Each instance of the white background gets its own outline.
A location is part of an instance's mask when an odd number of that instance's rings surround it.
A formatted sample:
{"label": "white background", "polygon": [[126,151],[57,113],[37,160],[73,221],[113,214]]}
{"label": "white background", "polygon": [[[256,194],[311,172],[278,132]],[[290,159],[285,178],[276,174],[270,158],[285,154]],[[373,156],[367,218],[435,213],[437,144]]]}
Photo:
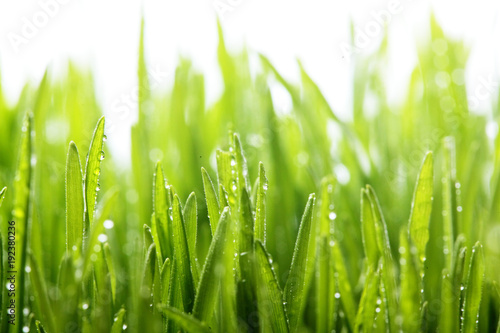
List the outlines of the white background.
{"label": "white background", "polygon": [[[105,113],[110,113],[110,107],[121,95],[130,93],[136,87],[137,55],[141,14],[145,16],[147,60],[150,68],[171,74],[181,54],[192,59],[196,68],[205,73],[209,103],[217,98],[222,86],[216,59],[217,36],[215,3],[224,3],[229,9],[220,17],[228,47],[235,52],[245,46],[251,51],[266,54],[287,79],[296,80],[298,75],[296,59],[300,59],[311,76],[318,84],[337,113],[349,118],[351,103],[352,66],[343,58],[340,46],[349,42],[349,20],[353,19],[356,29],[362,30],[375,21],[373,14],[385,10],[396,3],[400,10],[388,22],[390,34],[391,69],[388,74],[391,100],[401,98],[410,71],[416,62],[415,47],[418,40],[427,33],[432,10],[447,34],[455,38],[465,40],[471,49],[469,65],[466,71],[467,83],[473,87],[481,76],[497,75],[500,61],[500,0],[438,0],[434,1],[410,0],[301,1],[285,0],[146,0],[142,1],[122,0],[0,0],[0,68],[3,87],[11,104],[15,101],[24,83],[29,80],[37,84],[48,66],[56,76],[65,67],[68,59],[72,59],[85,68],[90,68],[95,72],[99,98]],[[27,22],[43,25],[28,39],[22,34]],[[382,33],[369,38],[368,46],[360,51],[367,54],[378,45]],[[123,123],[118,132],[121,142],[128,131],[129,123]],[[43,20],[44,7],[53,2],[58,3],[57,8],[51,5],[47,21]],[[12,40],[16,37],[26,38],[18,46]],[[162,84],[169,85],[173,76],[167,75]],[[126,146],[118,154],[126,155]],[[483,108],[489,107],[486,100]]]}

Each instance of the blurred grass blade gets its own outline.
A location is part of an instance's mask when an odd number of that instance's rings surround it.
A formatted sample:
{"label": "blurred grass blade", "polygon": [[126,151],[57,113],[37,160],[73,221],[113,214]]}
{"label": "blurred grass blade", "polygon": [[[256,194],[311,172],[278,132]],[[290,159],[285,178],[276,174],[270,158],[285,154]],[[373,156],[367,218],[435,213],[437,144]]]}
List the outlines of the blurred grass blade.
{"label": "blurred grass blade", "polygon": [[[12,218],[15,223],[15,227],[8,223],[15,230],[16,259],[14,265],[9,266],[10,270],[17,272],[17,277],[16,286],[18,286],[15,295],[16,308],[20,309],[24,309],[25,295],[25,281],[26,277],[25,268],[27,257],[30,210],[30,205],[31,197],[30,193],[31,189],[31,178],[32,170],[31,166],[32,150],[32,119],[31,115],[26,115],[23,125],[21,139],[18,162],[13,185],[14,192]],[[15,317],[15,327],[20,330],[24,325],[24,321],[23,316],[19,315]]]}
{"label": "blurred grass blade", "polygon": [[0,192],[0,208],[2,204],[7,190],[7,187],[4,187]]}
{"label": "blurred grass blade", "polygon": [[345,312],[346,319],[351,331],[354,331],[355,320],[356,316],[356,305],[353,293],[344,259],[338,242],[334,242],[334,243],[331,249],[332,251],[332,259],[334,263],[339,293],[339,297],[342,305]]}
{"label": "blurred grass blade", "polygon": [[190,264],[192,273],[193,281],[194,286],[197,286],[199,281],[199,274],[197,254],[197,203],[196,196],[194,192],[192,192],[187,199],[186,204],[183,210],[183,214],[184,220],[185,230],[187,238],[188,247],[190,258]]}
{"label": "blurred grass blade", "polygon": [[255,239],[261,241],[264,245],[266,242],[266,192],[268,188],[268,179],[267,179],[263,163],[259,161],[259,168],[257,181],[257,185],[255,219],[255,228],[254,226]]}
{"label": "blurred grass blade", "polygon": [[408,234],[406,228],[402,228],[400,234],[399,248],[400,256],[400,312],[402,316],[402,330],[405,332],[419,332],[421,320],[420,313],[421,298],[420,297],[420,281],[419,274],[415,260],[417,259],[412,253],[408,238]]}
{"label": "blurred grass blade", "polygon": [[119,333],[123,332],[123,331],[126,326],[124,327],[124,319],[126,311],[124,308],[121,308],[117,314],[115,316],[113,324],[111,329],[111,333]]}
{"label": "blurred grass blade", "polygon": [[47,290],[45,280],[36,260],[34,256],[30,254],[30,266],[31,270],[30,275],[34,293],[37,304],[38,302],[38,307],[41,312],[41,318],[43,322],[47,328],[49,332],[55,332],[56,330],[55,319],[54,314]]}
{"label": "blurred grass blade", "polygon": [[66,249],[67,253],[74,253],[76,259],[80,256],[82,251],[84,212],[83,178],[81,169],[80,158],[77,147],[74,142],[70,142],[67,158],[66,169]]}
{"label": "blurred grass blade", "polygon": [[256,257],[255,266],[257,281],[257,294],[260,326],[263,332],[288,332],[288,322],[283,301],[283,295],[279,287],[271,262],[271,258],[265,249],[261,241],[257,240],[255,244],[255,255]]}
{"label": "blurred grass blade", "polygon": [[412,204],[412,206],[409,223],[409,234],[413,243],[417,250],[420,261],[425,261],[425,253],[426,247],[429,237],[429,224],[433,198],[433,160],[432,153],[428,152],[425,157],[416,183]]}
{"label": "blurred grass blade", "polygon": [[368,333],[373,331],[374,327],[377,303],[377,298],[379,294],[380,274],[381,267],[380,265],[377,270],[375,270],[369,266],[365,278],[365,282],[356,317],[355,332],[364,332]]}
{"label": "blurred grass blade", "polygon": [[372,206],[371,201],[366,190],[362,188],[361,193],[361,216],[363,244],[365,249],[365,253],[369,266],[372,271],[378,266],[378,262],[380,257],[380,253],[379,248],[377,244],[377,235],[375,223],[374,214],[372,211]]}
{"label": "blurred grass blade", "polygon": [[217,224],[219,220],[220,216],[220,212],[218,200],[212,181],[207,171],[202,167],[202,173],[203,183],[206,201],[208,212],[208,218],[209,218],[212,235],[214,235],[217,228]]}
{"label": "blurred grass blade", "polygon": [[234,153],[236,161],[236,166],[238,177],[237,176],[238,182],[238,188],[242,189],[246,188],[249,193],[251,193],[251,186],[248,171],[247,163],[244,154],[241,142],[238,134],[236,132],[233,136]]}
{"label": "blurred grass blade", "polygon": [[197,319],[193,316],[180,311],[177,309],[166,305],[162,306],[162,310],[167,316],[167,317],[175,322],[184,330],[188,332],[197,333],[207,333],[211,331],[206,324]]}
{"label": "blurred grass blade", "polygon": [[197,290],[193,311],[193,315],[201,321],[209,323],[214,311],[219,289],[220,277],[219,268],[223,263],[223,255],[228,233],[228,227],[230,219],[229,214],[229,207],[226,207],[222,213],[216,231],[212,240],[204,266],[200,277],[200,281]]}
{"label": "blurred grass blade", "polygon": [[47,332],[44,328],[40,322],[41,321],[36,320],[35,325],[36,325],[37,333],[45,333]]}
{"label": "blurred grass blade", "polygon": [[284,292],[285,301],[287,306],[287,313],[289,317],[289,327],[292,332],[296,331],[305,305],[306,295],[307,291],[305,287],[306,270],[307,260],[315,260],[308,257],[308,253],[309,243],[312,236],[311,227],[313,219],[313,214],[315,199],[315,194],[310,194],[299,229],[289,274],[285,287]]}
{"label": "blurred grass blade", "polygon": [[332,268],[333,264],[331,256],[331,251],[328,236],[321,235],[317,246],[318,246],[316,262],[316,330],[319,332],[331,332],[332,329],[331,324],[331,319],[335,312],[334,310],[335,298],[330,296],[335,293],[335,286],[333,272]]}
{"label": "blurred grass blade", "polygon": [[185,311],[190,313],[193,306],[194,298],[194,291],[193,280],[191,271],[190,256],[186,234],[184,220],[182,214],[181,205],[179,197],[175,194],[173,206],[173,218],[172,222],[173,226],[173,236],[174,253],[178,267],[178,278],[181,288],[181,294]]}
{"label": "blurred grass blade", "polygon": [[463,317],[461,331],[465,333],[472,333],[477,331],[480,303],[481,305],[482,291],[485,267],[482,245],[478,242],[473,246],[466,287],[465,285],[465,295],[463,307]]}

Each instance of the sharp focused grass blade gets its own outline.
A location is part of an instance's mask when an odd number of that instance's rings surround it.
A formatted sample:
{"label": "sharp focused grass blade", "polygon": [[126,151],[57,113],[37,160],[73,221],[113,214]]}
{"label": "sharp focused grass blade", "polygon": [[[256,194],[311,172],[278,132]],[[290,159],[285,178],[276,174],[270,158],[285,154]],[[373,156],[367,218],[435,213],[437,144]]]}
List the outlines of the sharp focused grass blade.
{"label": "sharp focused grass blade", "polygon": [[197,333],[206,333],[211,332],[207,325],[202,322],[191,315],[189,315],[178,310],[178,309],[167,306],[163,306],[162,310],[167,316],[170,319],[177,323],[180,327],[188,332]]}
{"label": "sharp focused grass blade", "polygon": [[90,229],[94,220],[97,193],[100,189],[99,178],[101,170],[100,166],[103,158],[103,146],[105,122],[104,117],[101,117],[96,126],[90,146],[89,152],[87,157],[85,173],[85,194],[86,212],[88,219],[86,223]]}
{"label": "sharp focused grass blade", "polygon": [[479,316],[479,308],[481,303],[483,282],[485,267],[482,245],[478,242],[473,246],[467,281],[465,288],[465,297],[463,307],[463,317],[461,331],[465,333],[472,333],[477,331],[477,327]]}
{"label": "sharp focused grass blade", "polygon": [[311,237],[311,229],[315,199],[315,195],[310,195],[300,225],[289,274],[284,291],[284,295],[287,307],[287,311],[289,318],[289,326],[291,331],[295,332],[299,323],[304,306],[307,291],[305,287],[306,267],[308,260],[314,260],[308,257],[309,242]]}
{"label": "sharp focused grass blade", "polygon": [[176,195],[174,199],[173,208],[173,234],[174,254],[178,267],[178,280],[180,284],[184,308],[186,312],[191,312],[194,300],[194,291],[193,280],[191,270],[190,257],[184,224],[184,220],[182,214],[181,205],[179,197]]}
{"label": "sharp focused grass blade", "polygon": [[212,234],[214,236],[220,216],[218,199],[211,179],[207,171],[203,167],[202,170],[203,184],[204,188],[206,201],[207,205],[208,213]]}
{"label": "sharp focused grass blade", "polygon": [[219,285],[221,276],[218,271],[220,266],[223,262],[223,253],[228,233],[228,228],[230,219],[229,214],[229,209],[227,206],[222,213],[215,233],[210,246],[209,250],[201,275],[199,284],[197,290],[193,311],[193,315],[201,321],[209,323],[215,309],[215,304],[218,297]]}
{"label": "sharp focused grass blade", "polygon": [[409,234],[414,245],[417,249],[418,255],[420,260],[424,262],[426,246],[429,238],[429,224],[433,198],[433,162],[432,153],[429,152],[425,157],[418,177],[413,198],[409,224]]}
{"label": "sharp focused grass blade", "polygon": [[69,146],[66,165],[66,251],[69,253],[73,252],[76,259],[80,256],[82,249],[84,218],[84,206],[83,183],[83,178],[78,150],[74,142],[71,142]]}
{"label": "sharp focused grass blade", "polygon": [[197,247],[197,209],[196,196],[194,192],[192,192],[187,199],[186,204],[183,210],[184,221],[189,253],[190,257],[190,262],[193,279],[194,286],[198,285],[199,279],[199,275],[197,253],[196,255]]}
{"label": "sharp focused grass blade", "polygon": [[363,242],[368,263],[372,270],[377,267],[380,254],[377,243],[377,235],[374,217],[372,211],[372,206],[368,194],[365,189],[361,189],[361,202],[362,212],[361,217]]}
{"label": "sharp focused grass blade", "polygon": [[266,192],[268,188],[268,180],[266,176],[264,167],[262,162],[260,162],[257,183],[257,193],[255,217],[255,226],[254,231],[256,240],[260,240],[264,245],[266,241]]}
{"label": "sharp focused grass blade", "polygon": [[255,249],[256,262],[255,266],[257,281],[257,294],[259,313],[260,326],[263,332],[288,332],[288,322],[283,301],[283,295],[279,287],[271,261],[270,256],[265,249],[261,241],[257,240],[256,242]]}
{"label": "sharp focused grass blade", "polygon": [[0,208],[1,206],[3,201],[7,190],[7,187],[4,187],[0,192]]}
{"label": "sharp focused grass blade", "polygon": [[161,164],[158,161],[154,178],[154,196],[153,200],[154,204],[154,214],[155,220],[154,229],[158,237],[156,242],[157,248],[161,254],[161,261],[163,262],[167,257],[171,257],[171,244],[169,235],[168,220],[167,192],[165,186],[165,180]]}

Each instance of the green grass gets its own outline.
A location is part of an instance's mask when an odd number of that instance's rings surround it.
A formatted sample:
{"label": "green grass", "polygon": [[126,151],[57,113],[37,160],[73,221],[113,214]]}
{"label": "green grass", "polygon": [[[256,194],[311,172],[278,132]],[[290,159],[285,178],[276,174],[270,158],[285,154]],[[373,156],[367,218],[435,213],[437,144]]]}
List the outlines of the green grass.
{"label": "green grass", "polygon": [[[468,48],[460,42],[447,38],[435,20],[431,18],[429,39],[418,47],[418,61],[401,104],[390,104],[386,99],[387,38],[376,53],[354,59],[353,120],[341,121],[300,63],[301,82],[290,82],[261,54],[259,71],[250,73],[249,53],[229,54],[220,28],[218,56],[224,88],[218,101],[206,106],[204,77],[185,59],[180,59],[169,91],[151,91],[142,37],[139,52],[139,116],[131,131],[131,169],[120,168],[106,144],[107,127],[97,100],[91,74],[69,64],[66,77],[54,79],[48,72],[37,86],[28,83],[14,105],[7,104],[0,88],[0,189],[1,276],[6,277],[9,267],[9,221],[16,221],[16,324],[11,326],[4,310],[0,315],[0,332],[21,332],[26,328],[33,332],[232,332],[236,331],[289,332],[358,332],[401,331],[480,332],[499,331],[500,221],[500,136],[487,137],[486,124],[499,124],[499,106],[493,104],[484,115],[469,111],[466,87],[452,81],[446,86],[436,84],[436,75],[452,77],[453,70],[466,68]],[[276,113],[270,86],[280,84],[292,97],[291,113]],[[0,293],[3,310],[10,299],[5,286]],[[367,113],[365,105],[375,96],[375,112]],[[437,54],[431,46],[446,43],[446,52]]]}

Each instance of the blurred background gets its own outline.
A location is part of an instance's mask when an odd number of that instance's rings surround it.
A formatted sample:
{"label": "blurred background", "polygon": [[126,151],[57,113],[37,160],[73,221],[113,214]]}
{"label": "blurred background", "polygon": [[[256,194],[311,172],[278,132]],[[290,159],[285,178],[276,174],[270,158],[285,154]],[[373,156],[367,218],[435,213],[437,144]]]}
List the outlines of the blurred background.
{"label": "blurred background", "polygon": [[[328,102],[339,116],[348,119],[352,116],[353,57],[367,55],[377,49],[384,35],[382,22],[388,27],[390,68],[385,72],[389,101],[404,100],[410,74],[417,62],[417,43],[428,34],[429,12],[434,12],[446,34],[452,38],[464,40],[471,52],[464,76],[469,88],[477,86],[482,78],[497,77],[500,61],[500,31],[499,16],[500,2],[491,0],[467,1],[440,0],[436,1],[413,0],[337,1],[233,0],[211,0],[163,1],[157,0],[129,1],[32,0],[16,1],[1,0],[0,5],[0,65],[4,90],[9,101],[14,103],[26,81],[39,82],[48,66],[54,74],[66,70],[68,58],[94,73],[98,100],[109,120],[116,116],[115,112],[137,88],[137,55],[141,15],[145,18],[145,51],[149,69],[156,80],[152,89],[159,90],[173,86],[175,68],[181,55],[191,59],[194,67],[205,75],[207,105],[215,102],[223,90],[222,78],[217,65],[217,17],[219,17],[226,37],[226,44],[230,50],[249,49],[253,70],[257,66],[256,53],[264,53],[287,79],[298,82],[300,75],[296,60],[300,59],[310,76],[319,86]],[[115,123],[117,134],[110,136],[109,142],[117,157],[128,164],[130,159],[129,146],[122,144],[130,141],[129,127],[137,118],[137,103],[130,103],[130,113]],[[291,108],[291,101],[288,95],[275,88],[273,96],[279,109],[287,113]],[[353,45],[358,49],[349,56],[351,19],[358,42]],[[478,110],[487,108],[492,98],[491,93],[474,108]]]}

